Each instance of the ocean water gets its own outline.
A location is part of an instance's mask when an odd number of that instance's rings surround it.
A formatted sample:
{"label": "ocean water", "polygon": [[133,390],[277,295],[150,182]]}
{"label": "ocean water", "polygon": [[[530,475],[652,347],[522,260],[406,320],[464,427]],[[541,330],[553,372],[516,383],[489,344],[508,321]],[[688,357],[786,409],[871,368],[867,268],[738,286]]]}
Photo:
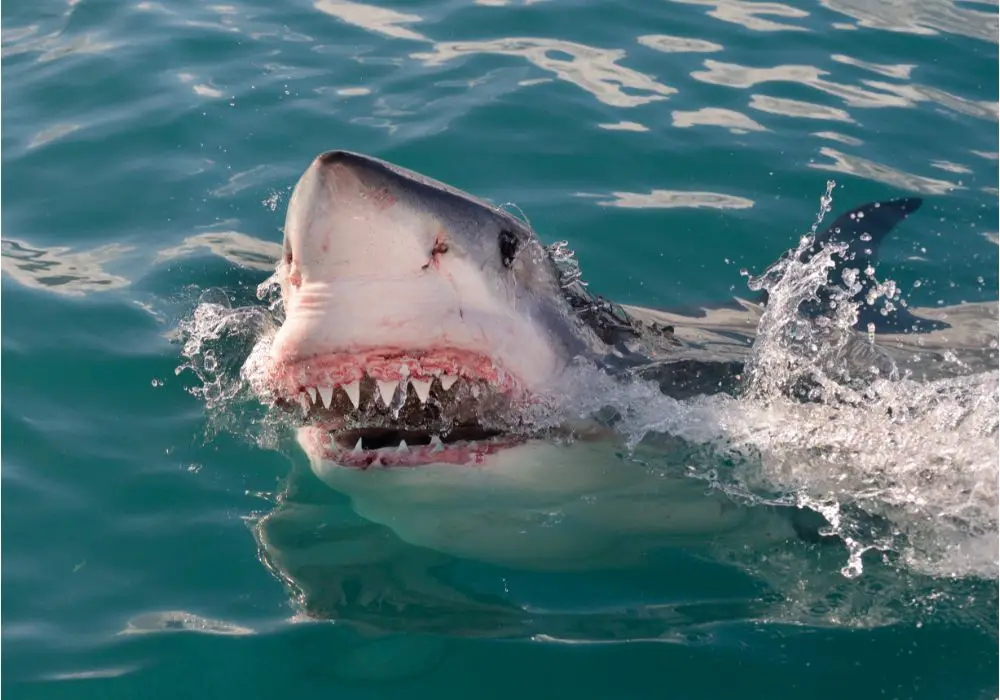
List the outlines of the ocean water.
{"label": "ocean water", "polygon": [[[3,689],[4,697],[508,697],[997,698],[998,691],[997,569],[998,4],[961,0],[677,1],[458,0],[171,3],[42,0],[7,4],[2,15],[3,147],[2,345]],[[272,274],[289,192],[313,157],[334,147],[370,153],[523,211],[545,244],[568,240],[591,290],[621,303],[658,310],[713,347],[737,336],[759,372],[743,396],[670,401],[642,382],[622,387],[590,375],[574,387],[573,408],[582,414],[612,403],[627,417],[605,463],[655,475],[657,486],[626,493],[604,512],[619,529],[577,527],[570,508],[529,505],[546,516],[531,531],[575,563],[561,568],[498,555],[522,547],[490,524],[524,505],[532,492],[468,492],[488,505],[462,517],[458,540],[433,528],[444,515],[397,485],[395,509],[361,508],[311,474],[298,446],[242,387],[240,369],[269,313],[256,288]],[[897,285],[885,295],[920,315],[949,322],[946,332],[885,335],[903,380],[877,379],[860,403],[786,401],[780,385],[817,365],[831,339],[786,335],[802,297],[824,285],[818,262],[752,281],[814,225],[828,194],[832,216],[870,200],[919,195],[925,202],[881,247],[876,275]],[[776,537],[772,533],[807,512],[823,513],[829,537]],[[766,309],[733,311],[732,299],[754,299],[749,283],[770,290]],[[652,537],[644,528],[677,516],[671,537]],[[707,502],[726,526],[697,519]],[[622,513],[658,513],[627,528]],[[601,508],[613,498],[598,488],[586,494]]]}

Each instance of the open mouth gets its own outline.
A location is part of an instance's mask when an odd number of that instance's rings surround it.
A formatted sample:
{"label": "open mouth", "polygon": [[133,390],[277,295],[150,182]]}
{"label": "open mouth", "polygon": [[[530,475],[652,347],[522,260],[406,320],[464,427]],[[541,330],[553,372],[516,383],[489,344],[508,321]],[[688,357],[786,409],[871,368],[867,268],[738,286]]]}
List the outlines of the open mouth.
{"label": "open mouth", "polygon": [[414,466],[434,463],[481,464],[486,456],[524,440],[517,437],[516,404],[526,400],[517,381],[488,358],[464,352],[437,352],[431,353],[390,353],[336,354],[315,357],[283,365],[274,376],[278,405],[297,413],[311,430],[310,442],[325,459],[344,466],[365,468],[373,466]]}
{"label": "open mouth", "polygon": [[489,455],[523,441],[518,438],[477,427],[467,427],[442,435],[425,433],[420,431],[367,428],[339,431],[320,431],[314,435],[314,443],[323,459],[348,467],[365,468],[378,466],[387,467],[410,467],[431,464],[454,464],[459,465],[482,464]]}

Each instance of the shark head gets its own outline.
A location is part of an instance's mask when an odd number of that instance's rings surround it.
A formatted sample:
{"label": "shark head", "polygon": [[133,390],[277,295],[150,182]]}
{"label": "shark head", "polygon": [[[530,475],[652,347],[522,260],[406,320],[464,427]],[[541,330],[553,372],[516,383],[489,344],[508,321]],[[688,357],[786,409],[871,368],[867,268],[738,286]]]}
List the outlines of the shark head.
{"label": "shark head", "polygon": [[277,271],[286,317],[272,342],[265,375],[275,401],[302,413],[311,449],[323,452],[326,459],[345,466],[392,465],[474,461],[510,443],[525,404],[541,401],[573,358],[598,349],[603,341],[572,310],[551,255],[524,222],[457,189],[372,157],[333,150],[317,157],[297,182],[287,207],[282,258]]}

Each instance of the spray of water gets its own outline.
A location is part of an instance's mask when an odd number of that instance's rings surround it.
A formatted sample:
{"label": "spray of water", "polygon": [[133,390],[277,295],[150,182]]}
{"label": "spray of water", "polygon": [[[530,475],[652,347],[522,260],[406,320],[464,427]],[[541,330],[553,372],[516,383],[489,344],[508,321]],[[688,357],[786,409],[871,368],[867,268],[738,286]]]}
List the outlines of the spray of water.
{"label": "spray of water", "polygon": [[[935,576],[998,577],[998,373],[991,369],[929,382],[912,381],[875,343],[871,335],[853,331],[860,305],[899,298],[891,280],[870,285],[867,295],[860,297],[859,275],[874,278],[874,270],[846,269],[842,280],[827,279],[838,258],[848,253],[845,244],[830,244],[809,257],[815,238],[807,234],[794,251],[748,282],[752,289],[769,293],[745,370],[745,384],[739,397],[715,396],[678,404],[633,388],[619,399],[632,445],[655,434],[671,434],[712,446],[717,458],[734,466],[723,474],[714,464],[694,465],[691,472],[743,501],[804,507],[820,512],[830,524],[824,534],[839,537],[849,552],[841,573],[851,579],[863,573],[863,555],[870,550],[898,553],[909,568]],[[831,205],[832,182],[822,200],[813,235]]]}
{"label": "spray of water", "polygon": [[[563,395],[552,397],[536,419],[540,426],[611,414],[628,448],[669,436],[701,447],[685,466],[689,474],[745,503],[815,509],[830,523],[823,534],[838,537],[848,549],[841,575],[850,580],[862,574],[864,555],[873,550],[898,557],[907,568],[934,576],[997,578],[998,526],[998,372],[965,369],[965,375],[929,382],[912,381],[875,343],[872,335],[853,330],[861,304],[883,303],[883,313],[891,313],[900,296],[892,280],[876,281],[874,271],[847,268],[841,280],[829,280],[829,272],[848,249],[836,242],[814,251],[815,234],[833,202],[830,182],[811,230],[794,250],[747,284],[769,296],[745,370],[745,384],[739,396],[717,395],[678,401],[665,396],[650,382],[616,380],[583,363],[570,368]],[[191,390],[205,400],[212,429],[252,435],[259,444],[273,444],[283,430],[282,420],[263,406],[255,380],[283,314],[274,276],[257,289],[267,307],[231,308],[223,293],[204,294],[192,317],[179,327],[185,361],[179,369],[193,372],[201,384]]]}

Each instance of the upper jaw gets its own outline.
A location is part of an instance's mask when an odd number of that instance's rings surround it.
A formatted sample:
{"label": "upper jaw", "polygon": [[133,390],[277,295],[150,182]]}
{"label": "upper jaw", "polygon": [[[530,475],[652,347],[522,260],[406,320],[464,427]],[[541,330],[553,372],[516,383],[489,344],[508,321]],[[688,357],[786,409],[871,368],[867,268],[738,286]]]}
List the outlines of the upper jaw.
{"label": "upper jaw", "polygon": [[429,353],[370,351],[354,354],[342,353],[316,357],[294,363],[272,367],[270,381],[272,391],[280,402],[300,405],[305,417],[334,422],[376,420],[380,423],[407,421],[421,425],[433,420],[443,407],[455,416],[470,407],[480,410],[500,400],[509,402],[525,395],[526,391],[517,379],[496,366],[489,358],[453,351]]}
{"label": "upper jaw", "polygon": [[405,306],[393,299],[385,302],[374,296],[332,298],[317,307],[294,306],[271,342],[268,352],[274,388],[292,395],[303,386],[343,385],[360,380],[365,372],[379,380],[397,379],[409,372],[415,377],[428,380],[440,374],[483,378],[507,392],[518,391],[536,393],[551,381],[565,363],[562,347],[552,343],[545,330],[533,319],[474,307],[439,307],[423,303]]}
{"label": "upper jaw", "polygon": [[269,368],[268,385],[278,405],[290,410],[306,425],[320,430],[326,437],[319,444],[328,458],[360,467],[378,460],[386,464],[413,464],[436,460],[459,462],[480,458],[519,431],[522,407],[536,399],[520,381],[487,356],[443,348],[432,352],[410,352],[372,349],[350,353],[332,353],[289,363],[276,363]]}
{"label": "upper jaw", "polygon": [[406,355],[363,366],[354,357],[328,356],[286,367],[278,383],[285,388],[295,386],[294,393],[280,388],[278,402],[301,416],[300,438],[309,437],[303,445],[312,457],[346,467],[408,467],[437,463],[481,464],[488,455],[520,440],[509,431],[516,428],[517,400],[525,398],[520,386],[511,377],[477,370],[475,364],[458,364],[454,358]]}

